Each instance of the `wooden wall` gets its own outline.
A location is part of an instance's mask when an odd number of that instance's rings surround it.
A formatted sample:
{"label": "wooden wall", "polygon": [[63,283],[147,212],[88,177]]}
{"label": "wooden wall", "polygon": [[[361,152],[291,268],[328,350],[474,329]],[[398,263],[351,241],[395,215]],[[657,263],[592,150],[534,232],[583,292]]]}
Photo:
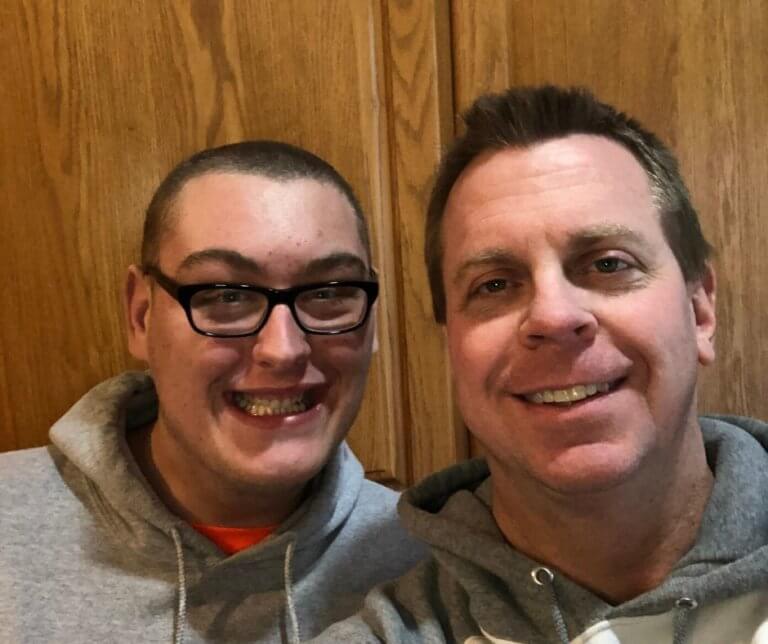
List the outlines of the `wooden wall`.
{"label": "wooden wall", "polygon": [[600,96],[638,117],[676,149],[708,234],[719,250],[719,360],[704,378],[704,408],[768,417],[768,351],[760,341],[767,320],[768,228],[760,223],[760,205],[768,201],[765,103],[768,99],[768,7],[759,0],[514,0],[221,0],[101,1],[5,0],[0,7],[0,224],[5,272],[0,297],[0,451],[44,444],[50,424],[93,384],[127,367],[136,367],[125,351],[120,297],[125,267],[137,258],[142,212],[154,187],[175,162],[200,148],[245,138],[276,137],[311,149],[336,165],[358,191],[374,228],[376,262],[382,274],[383,294],[379,308],[380,351],[376,359],[364,408],[351,439],[371,475],[401,486],[467,455],[467,440],[452,404],[442,333],[432,320],[421,251],[423,213],[433,166],[456,128],[456,116],[477,94],[519,83],[553,82],[590,85]]}

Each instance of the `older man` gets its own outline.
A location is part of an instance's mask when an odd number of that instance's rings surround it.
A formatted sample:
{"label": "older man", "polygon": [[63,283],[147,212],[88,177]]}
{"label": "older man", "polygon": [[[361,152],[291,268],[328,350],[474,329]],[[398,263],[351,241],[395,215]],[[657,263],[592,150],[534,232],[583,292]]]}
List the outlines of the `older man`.
{"label": "older man", "polygon": [[697,368],[714,360],[715,282],[707,244],[672,155],[654,135],[585,91],[542,86],[481,97],[466,114],[467,130],[443,159],[429,206],[426,252],[436,318],[445,326],[458,403],[467,426],[485,449],[486,459],[455,466],[428,479],[404,496],[399,510],[408,530],[431,545],[434,557],[402,579],[372,592],[362,614],[328,632],[328,641],[448,642],[711,643],[758,642],[768,637],[768,427],[751,419],[696,417]]}
{"label": "older man", "polygon": [[394,513],[395,493],[364,480],[361,466],[343,441],[359,409],[375,339],[373,306],[378,291],[362,209],[346,181],[328,164],[306,151],[279,142],[243,142],[201,152],[175,168],[159,187],[147,211],[141,264],[129,268],[126,290],[130,352],[149,365],[149,373],[128,373],[96,386],[51,429],[52,446],[0,456],[0,597],[0,641],[5,642],[297,642],[357,610],[367,589],[406,570],[419,559],[420,549],[399,530]]}

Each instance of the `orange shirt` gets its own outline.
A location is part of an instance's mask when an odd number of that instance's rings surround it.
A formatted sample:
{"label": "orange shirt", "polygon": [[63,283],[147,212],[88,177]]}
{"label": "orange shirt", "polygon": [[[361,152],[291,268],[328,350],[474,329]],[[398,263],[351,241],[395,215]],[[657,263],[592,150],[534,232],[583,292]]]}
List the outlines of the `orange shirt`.
{"label": "orange shirt", "polygon": [[192,527],[216,544],[225,553],[231,555],[243,550],[264,540],[276,530],[278,526],[271,526],[250,528],[230,527],[212,526],[200,524],[192,524]]}

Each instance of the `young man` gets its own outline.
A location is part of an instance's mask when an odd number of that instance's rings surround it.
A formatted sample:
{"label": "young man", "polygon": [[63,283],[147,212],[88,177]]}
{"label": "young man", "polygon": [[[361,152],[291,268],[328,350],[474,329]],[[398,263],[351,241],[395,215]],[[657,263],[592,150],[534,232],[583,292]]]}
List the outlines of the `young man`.
{"label": "young man", "polygon": [[467,130],[443,160],[431,198],[427,227],[426,255],[436,316],[445,326],[459,407],[468,427],[485,449],[487,459],[458,465],[427,479],[404,496],[399,509],[408,530],[431,545],[434,557],[403,578],[372,592],[361,615],[327,632],[327,641],[447,642],[714,643],[762,641],[768,628],[768,452],[768,428],[758,420],[696,417],[697,368],[714,360],[715,284],[706,243],[673,157],[658,139],[634,121],[582,91],[543,87],[481,97],[466,114]]}
{"label": "young man", "polygon": [[0,459],[2,546],[0,553],[0,637],[3,642],[149,642],[298,642],[357,610],[367,589],[408,569],[422,552],[404,536],[394,517],[395,493],[364,480],[362,468],[343,441],[359,408],[376,336],[372,308],[377,294],[366,225],[358,202],[345,180],[327,163],[307,152],[282,143],[244,142],[201,152],[175,168],[159,187],[147,211],[141,264],[129,268],[126,293],[130,353],[149,364],[149,373],[125,373],[94,388],[52,428],[50,447],[5,454]]}

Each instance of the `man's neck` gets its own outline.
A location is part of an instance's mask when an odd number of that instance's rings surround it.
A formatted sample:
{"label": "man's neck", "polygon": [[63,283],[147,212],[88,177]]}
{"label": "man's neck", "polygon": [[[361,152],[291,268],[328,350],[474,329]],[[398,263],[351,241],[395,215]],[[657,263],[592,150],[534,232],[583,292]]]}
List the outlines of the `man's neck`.
{"label": "man's neck", "polygon": [[201,476],[191,462],[187,468],[179,467],[168,459],[168,450],[163,448],[161,433],[155,424],[128,432],[127,442],[137,464],[152,488],[171,512],[190,523],[227,527],[257,527],[278,525],[286,519],[299,505],[303,499],[305,486],[284,490],[258,489],[254,486],[229,484],[221,477]]}
{"label": "man's neck", "polygon": [[505,476],[504,469],[491,466],[493,485],[493,513],[499,527],[511,545],[531,558],[553,568],[613,604],[624,602],[659,585],[679,560],[694,544],[713,485],[713,476],[707,465],[703,444],[700,439],[684,459],[686,467],[667,467],[655,472],[648,472],[607,491],[588,494],[569,495],[535,488]]}

